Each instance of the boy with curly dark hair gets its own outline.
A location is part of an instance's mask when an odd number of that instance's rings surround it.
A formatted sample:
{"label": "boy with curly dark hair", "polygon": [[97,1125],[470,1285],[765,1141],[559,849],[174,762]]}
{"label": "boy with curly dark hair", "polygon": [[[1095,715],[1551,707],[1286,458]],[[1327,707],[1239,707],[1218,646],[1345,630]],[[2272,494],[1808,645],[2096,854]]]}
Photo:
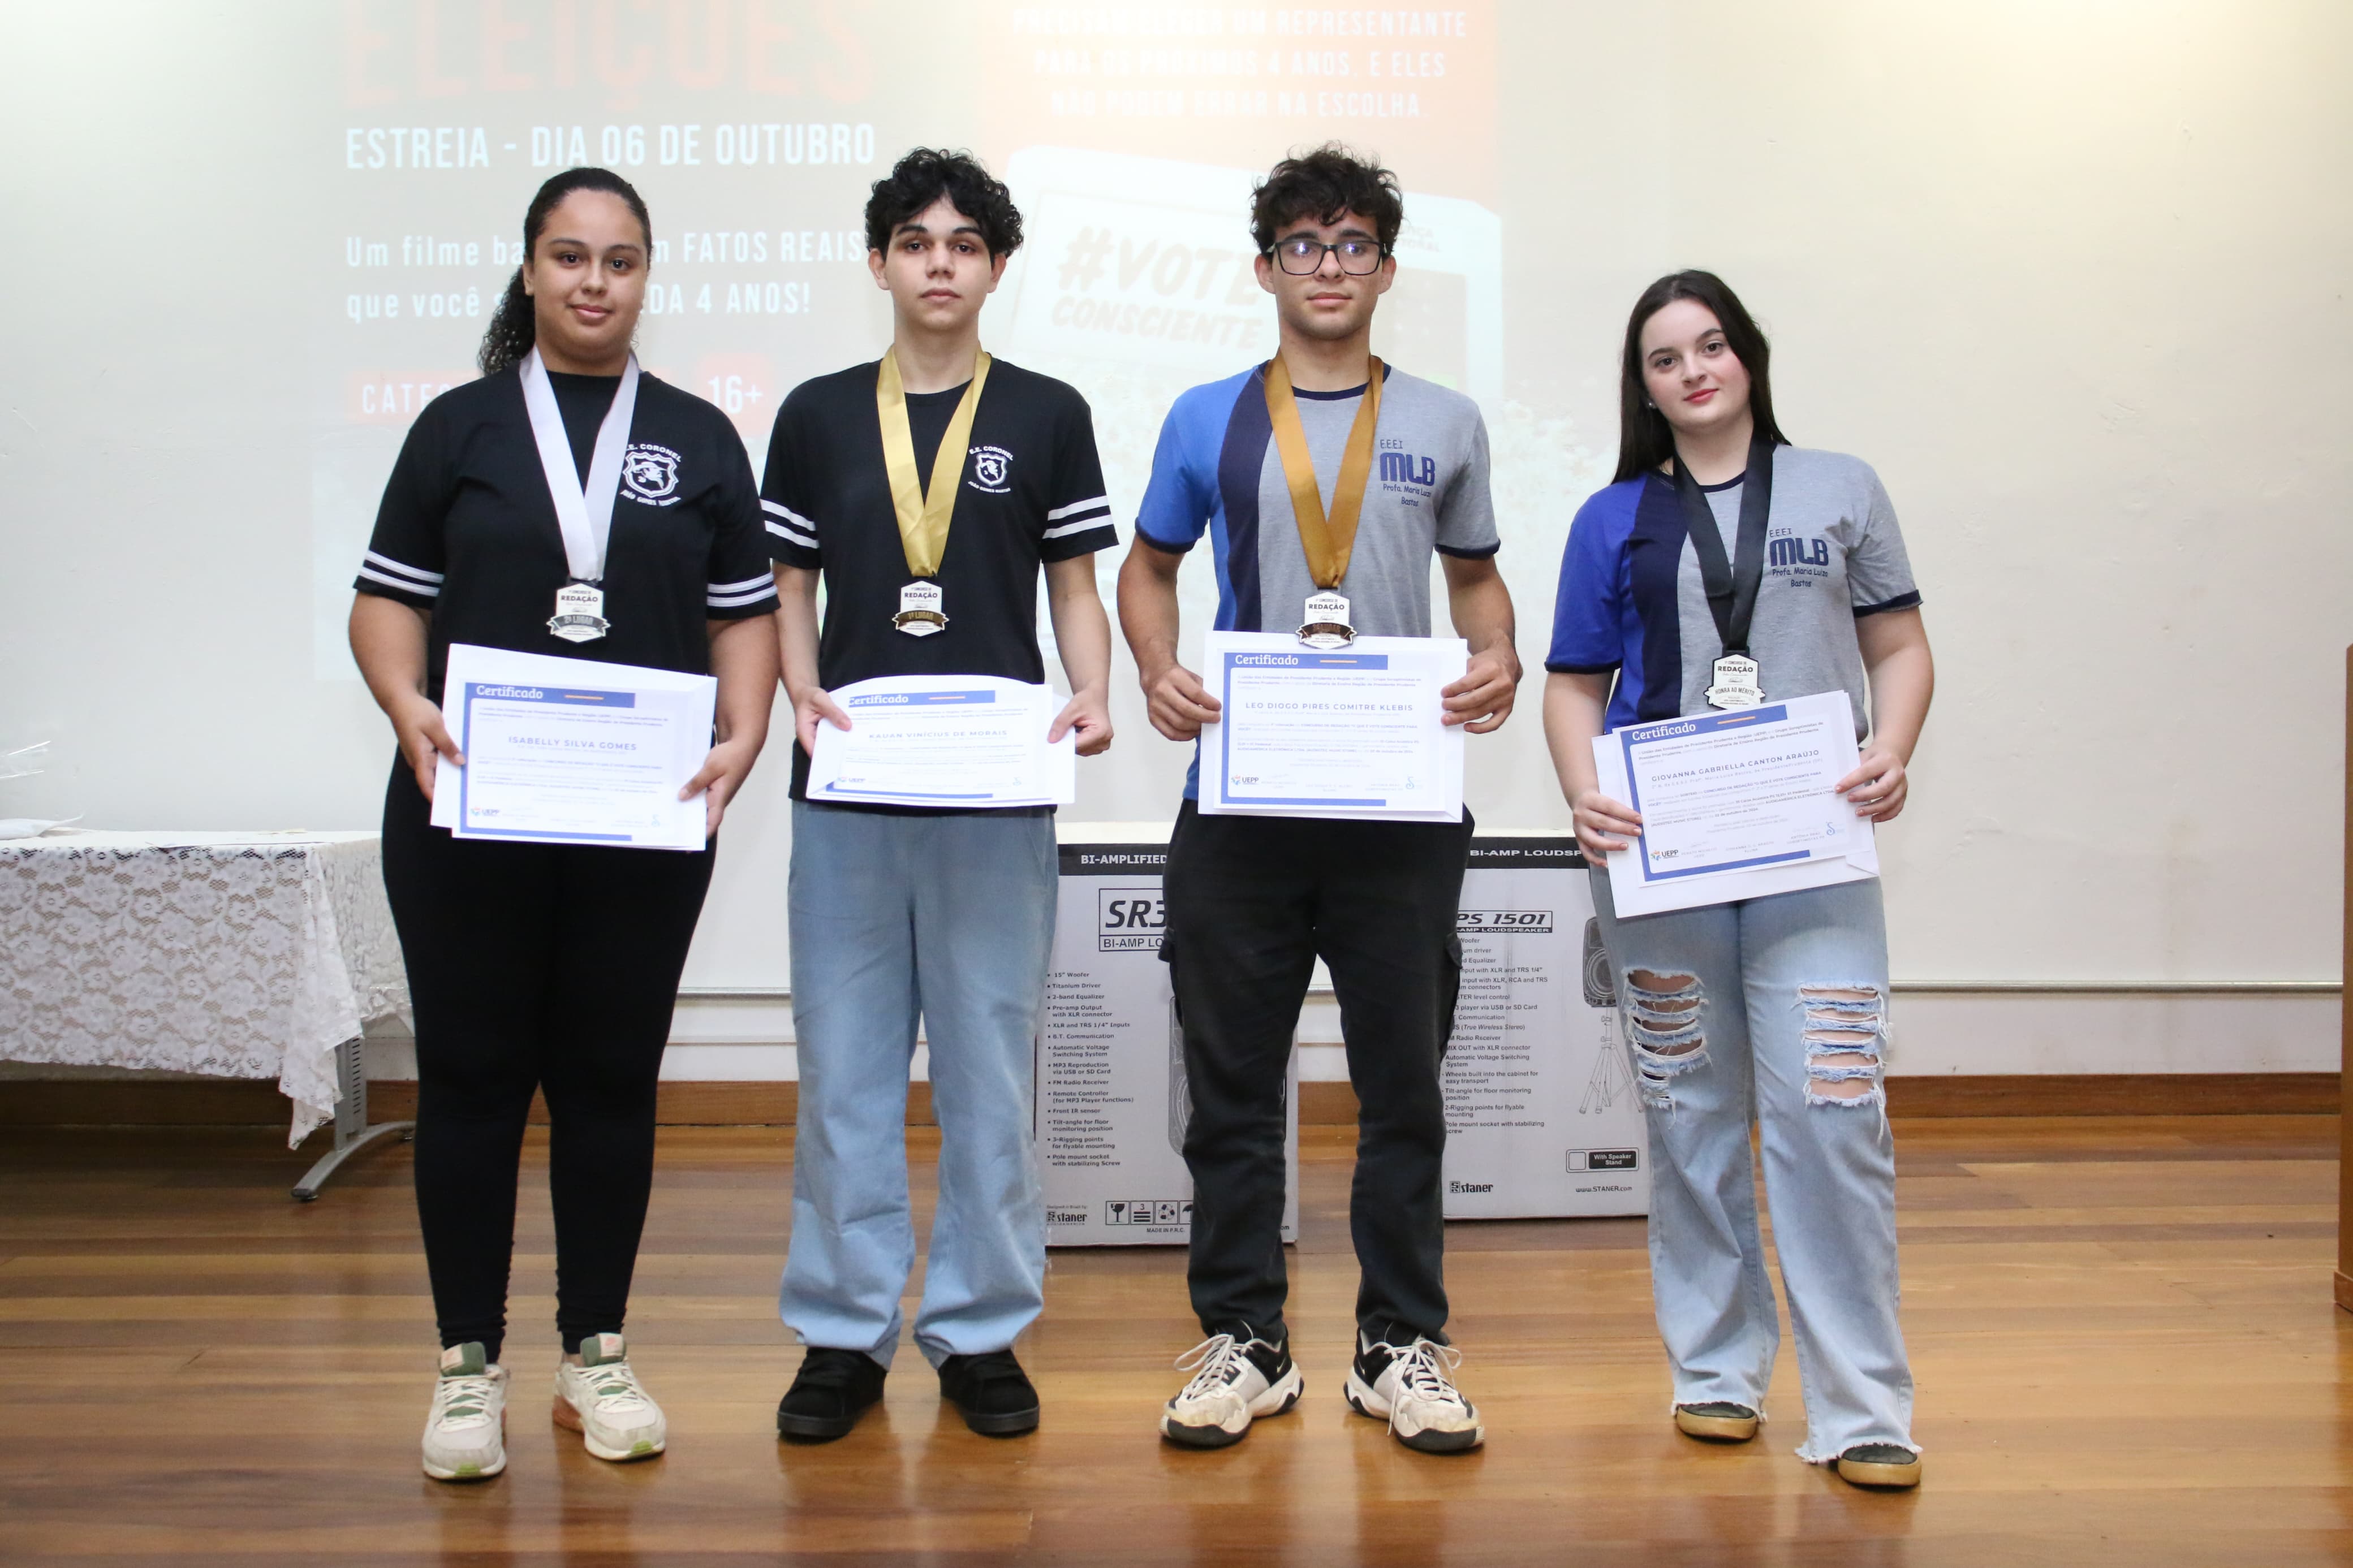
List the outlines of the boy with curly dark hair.
{"label": "boy with curly dark hair", "polygon": [[914,1260],[903,1135],[907,1080],[921,1017],[941,1139],[938,1205],[914,1339],[972,1430],[1004,1436],[1035,1429],[1039,1399],[1011,1349],[1042,1303],[1044,1213],[1032,1146],[1033,1051],[1058,893],[1052,807],[976,809],[953,795],[892,805],[832,797],[808,776],[818,725],[850,726],[830,692],[875,677],[958,674],[1043,683],[1035,595],[1042,565],[1060,657],[1073,694],[1053,724],[1053,740],[1074,731],[1082,756],[1108,747],[1109,626],[1095,586],[1092,554],[1116,542],[1087,404],[1070,385],[992,358],[979,347],[978,316],[1023,235],[1011,194],[967,153],[917,148],[875,184],[865,213],[871,276],[892,301],[893,340],[883,358],[801,384],[777,413],[762,492],[779,594],[783,679],[796,721],[788,928],[799,1077],[793,1229],[781,1289],[781,1316],[809,1348],[777,1415],[781,1437],[823,1441],[843,1436],[879,1397],[902,1331],[900,1305]]}
{"label": "boy with curly dark hair", "polygon": [[[1455,918],[1472,824],[1198,813],[1198,761],[1169,842],[1163,955],[1170,965],[1193,1103],[1184,1152],[1195,1184],[1188,1280],[1205,1341],[1177,1364],[1195,1375],[1161,1413],[1160,1430],[1172,1444],[1213,1448],[1240,1440],[1253,1419],[1290,1410],[1304,1388],[1285,1329],[1283,1102],[1287,1058],[1314,962],[1326,962],[1344,1020],[1350,1073],[1361,1107],[1350,1226],[1362,1272],[1346,1402],[1420,1452],[1462,1452],[1483,1441],[1480,1415],[1451,1382],[1458,1354],[1446,1341],[1441,1169],[1446,1131],[1440,1072],[1461,976]],[[1371,317],[1393,280],[1403,204],[1393,174],[1335,144],[1283,160],[1255,190],[1250,216],[1260,285],[1275,299],[1281,351],[1268,363],[1182,395],[1166,418],[1120,584],[1120,613],[1155,728],[1171,740],[1196,741],[1221,704],[1177,658],[1177,570],[1205,531],[1213,539],[1220,630],[1292,632],[1311,647],[1336,647],[1356,636],[1430,637],[1431,554],[1443,564],[1453,627],[1469,647],[1467,673],[1444,689],[1444,722],[1484,733],[1508,717],[1520,671],[1490,494],[1486,435],[1478,406],[1463,395],[1385,366],[1369,353]]]}

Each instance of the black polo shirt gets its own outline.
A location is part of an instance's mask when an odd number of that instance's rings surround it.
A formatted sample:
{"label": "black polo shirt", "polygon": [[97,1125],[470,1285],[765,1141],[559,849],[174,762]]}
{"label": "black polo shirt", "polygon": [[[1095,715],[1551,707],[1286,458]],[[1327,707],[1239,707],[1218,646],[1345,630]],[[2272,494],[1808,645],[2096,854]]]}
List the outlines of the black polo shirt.
{"label": "black polo shirt", "polygon": [[[438,702],[450,643],[708,674],[708,622],[765,615],[776,607],[754,482],[741,439],[717,407],[646,374],[639,380],[623,479],[615,505],[603,584],[610,629],[603,639],[572,644],[548,631],[556,593],[570,580],[563,541],[516,369],[452,387],[426,405],[408,433],[388,483],[355,589],[430,611],[427,696]],[[596,401],[591,378],[564,377],[567,435],[576,446],[584,433],[575,427],[591,410],[599,421],[611,398]]]}
{"label": "black polo shirt", "polygon": [[[929,637],[911,637],[892,625],[909,573],[889,487],[875,399],[879,362],[803,382],[786,399],[776,416],[762,493],[769,552],[778,564],[823,572],[827,605],[819,641],[819,680],[828,690],[877,676],[973,673],[1040,684],[1046,678],[1037,634],[1039,577],[1041,564],[1085,556],[1117,543],[1088,405],[1069,384],[994,359],[976,416],[940,569],[945,629]],[[906,397],[918,468],[927,487],[934,456],[964,388]],[[795,745],[792,795],[805,799],[807,755]]]}

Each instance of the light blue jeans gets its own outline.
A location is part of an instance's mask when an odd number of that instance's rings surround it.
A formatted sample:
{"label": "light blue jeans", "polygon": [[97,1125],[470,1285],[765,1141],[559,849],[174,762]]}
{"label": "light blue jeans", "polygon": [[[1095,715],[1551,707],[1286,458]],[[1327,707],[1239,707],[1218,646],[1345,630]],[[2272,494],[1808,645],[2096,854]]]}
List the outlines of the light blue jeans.
{"label": "light blue jeans", "polygon": [[793,1225],[780,1292],[781,1318],[808,1345],[859,1351],[889,1367],[902,1330],[901,1300],[915,1261],[904,1139],[907,1089],[920,1016],[929,1043],[933,1106],[941,1132],[939,1196],[914,1340],[929,1361],[1007,1349],[1040,1311],[1045,1258],[1042,1198],[1033,1152],[1034,1047],[1054,923],[1059,865],[1051,817],[995,815],[886,816],[796,802],[789,890],[791,973],[799,1073]]}
{"label": "light blue jeans", "polygon": [[1876,879],[1620,921],[1615,917],[1606,870],[1594,868],[1591,882],[1648,1125],[1653,1186],[1649,1227],[1656,1315],[1671,1363],[1675,1404],[1728,1401],[1761,1410],[1778,1345],[1778,1324],[1758,1226],[1749,1124],[1758,1124],[1765,1179],[1810,1426],[1799,1458],[1822,1464],[1859,1443],[1911,1443],[1913,1385],[1899,1323],[1894,1152],[1882,1082],[1888,985],[1883,910]]}

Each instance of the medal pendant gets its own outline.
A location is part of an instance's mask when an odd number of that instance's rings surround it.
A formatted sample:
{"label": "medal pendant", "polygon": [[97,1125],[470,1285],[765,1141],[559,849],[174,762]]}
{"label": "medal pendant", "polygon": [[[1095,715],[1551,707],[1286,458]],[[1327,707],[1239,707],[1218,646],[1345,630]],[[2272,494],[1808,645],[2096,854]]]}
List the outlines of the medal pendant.
{"label": "medal pendant", "polygon": [[1304,620],[1295,634],[1303,645],[1322,650],[1332,650],[1345,647],[1353,641],[1356,632],[1349,619],[1349,600],[1334,590],[1323,590],[1308,596],[1304,605]]}
{"label": "medal pendant", "polygon": [[604,595],[599,585],[586,583],[573,583],[559,590],[555,601],[555,613],[547,623],[550,633],[561,639],[576,644],[603,638],[609,630],[610,622],[604,617]]}
{"label": "medal pendant", "polygon": [[1718,709],[1741,709],[1760,706],[1766,700],[1759,682],[1759,668],[1756,660],[1738,655],[1727,655],[1715,660],[1712,669],[1713,682],[1705,695],[1710,706]]}
{"label": "medal pendant", "polygon": [[934,582],[920,580],[904,584],[901,592],[899,611],[892,619],[896,629],[910,636],[926,637],[944,630],[948,621],[942,609],[944,592]]}

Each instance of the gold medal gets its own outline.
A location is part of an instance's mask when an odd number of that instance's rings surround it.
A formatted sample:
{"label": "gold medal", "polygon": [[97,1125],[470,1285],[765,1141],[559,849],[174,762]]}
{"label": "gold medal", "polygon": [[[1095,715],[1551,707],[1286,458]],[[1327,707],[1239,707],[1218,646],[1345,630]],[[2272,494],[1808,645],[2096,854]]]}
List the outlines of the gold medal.
{"label": "gold medal", "polygon": [[1266,404],[1311,580],[1324,592],[1308,597],[1298,637],[1309,646],[1328,648],[1345,646],[1356,636],[1348,618],[1348,602],[1337,591],[1346,573],[1372,465],[1385,367],[1377,356],[1369,356],[1369,378],[1347,438],[1328,517],[1324,508],[1289,374],[1279,354],[1266,364],[1263,380]]}
{"label": "gold medal", "polygon": [[[955,498],[966,459],[973,426],[992,359],[985,350],[977,352],[974,374],[955,408],[934,459],[930,486],[923,485],[915,457],[902,380],[896,362],[895,346],[884,354],[878,374],[876,399],[887,476],[906,563],[914,578],[934,577],[943,561]],[[902,589],[900,611],[892,618],[897,629],[913,636],[929,636],[946,628],[942,593],[937,584],[919,580]]]}

